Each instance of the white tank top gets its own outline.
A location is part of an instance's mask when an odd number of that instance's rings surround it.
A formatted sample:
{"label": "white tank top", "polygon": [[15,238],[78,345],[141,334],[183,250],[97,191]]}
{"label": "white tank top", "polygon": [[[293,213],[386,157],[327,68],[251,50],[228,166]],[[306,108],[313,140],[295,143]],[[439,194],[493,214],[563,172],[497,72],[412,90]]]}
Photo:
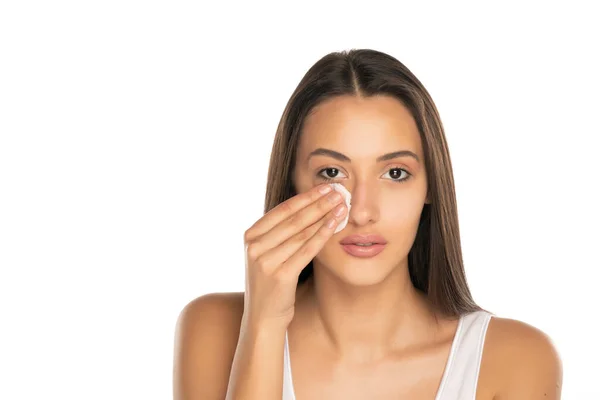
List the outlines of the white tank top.
{"label": "white tank top", "polygon": [[[434,400],[475,400],[478,379],[486,332],[490,319],[494,315],[486,311],[478,311],[461,315],[444,371],[441,382]],[[283,400],[295,400],[289,353],[288,339],[286,330],[284,354]]]}

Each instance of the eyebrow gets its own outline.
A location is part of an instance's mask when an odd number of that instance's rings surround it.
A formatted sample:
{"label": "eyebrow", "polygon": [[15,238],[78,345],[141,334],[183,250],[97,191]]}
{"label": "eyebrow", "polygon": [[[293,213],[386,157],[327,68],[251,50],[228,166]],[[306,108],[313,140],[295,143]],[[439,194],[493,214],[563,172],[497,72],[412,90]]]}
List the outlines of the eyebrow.
{"label": "eyebrow", "polygon": [[[307,162],[312,156],[321,155],[328,156],[336,159],[343,162],[351,162],[351,159],[345,155],[336,151],[329,149],[321,148],[317,148],[308,155]],[[399,151],[391,152],[378,157],[376,160],[378,162],[386,161],[401,157],[406,157],[406,156],[414,158],[418,162],[420,162],[419,157],[413,152],[409,150],[401,150]]]}

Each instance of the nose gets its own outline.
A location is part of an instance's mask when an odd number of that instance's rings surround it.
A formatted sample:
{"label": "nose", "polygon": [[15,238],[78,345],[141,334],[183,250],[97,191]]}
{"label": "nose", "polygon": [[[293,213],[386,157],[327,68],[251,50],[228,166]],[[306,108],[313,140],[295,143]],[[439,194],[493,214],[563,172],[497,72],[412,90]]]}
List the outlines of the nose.
{"label": "nose", "polygon": [[356,226],[363,226],[377,222],[379,219],[380,211],[379,213],[378,198],[379,194],[376,185],[370,185],[366,182],[361,183],[357,182],[353,187],[348,189],[352,193],[351,206],[348,223],[354,224]]}

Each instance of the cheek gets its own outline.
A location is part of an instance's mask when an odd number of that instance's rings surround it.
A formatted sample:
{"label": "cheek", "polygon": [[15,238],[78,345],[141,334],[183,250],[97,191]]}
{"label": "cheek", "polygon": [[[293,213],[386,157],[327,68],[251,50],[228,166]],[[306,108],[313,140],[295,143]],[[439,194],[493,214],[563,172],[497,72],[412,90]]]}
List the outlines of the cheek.
{"label": "cheek", "polygon": [[300,171],[296,170],[292,175],[292,183],[297,193],[300,193],[308,191],[314,187],[319,183],[314,181],[309,174],[304,171]]}
{"label": "cheek", "polygon": [[412,229],[414,225],[418,224],[424,203],[418,196],[408,195],[400,195],[387,197],[381,206],[381,221],[388,227],[399,230]]}
{"label": "cheek", "polygon": [[423,201],[415,198],[416,196],[406,196],[400,199],[390,200],[382,210],[381,218],[380,222],[381,226],[381,231],[384,236],[389,237],[392,245],[390,248],[390,257],[395,258],[401,258],[407,255],[414,243],[416,236],[423,207]]}

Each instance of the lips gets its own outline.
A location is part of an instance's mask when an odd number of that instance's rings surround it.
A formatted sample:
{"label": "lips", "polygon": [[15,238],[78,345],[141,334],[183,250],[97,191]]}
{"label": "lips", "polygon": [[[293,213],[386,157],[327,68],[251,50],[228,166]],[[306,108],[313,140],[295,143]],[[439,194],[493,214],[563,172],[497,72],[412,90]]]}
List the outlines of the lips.
{"label": "lips", "polygon": [[341,246],[346,253],[354,257],[363,258],[369,258],[374,257],[379,254],[385,249],[387,242],[383,237],[373,234],[367,235],[353,235],[343,238],[340,242]]}
{"label": "lips", "polygon": [[344,245],[377,244],[386,244],[387,242],[383,237],[375,234],[362,235],[356,234],[355,235],[351,235],[344,238],[340,240],[340,244]]}

